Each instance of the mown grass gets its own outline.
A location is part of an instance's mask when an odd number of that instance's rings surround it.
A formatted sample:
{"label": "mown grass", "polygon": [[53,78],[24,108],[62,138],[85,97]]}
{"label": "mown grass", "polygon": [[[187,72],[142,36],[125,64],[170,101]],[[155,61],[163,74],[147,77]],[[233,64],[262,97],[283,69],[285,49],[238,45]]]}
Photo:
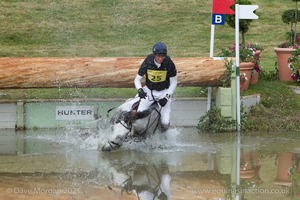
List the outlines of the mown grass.
{"label": "mown grass", "polygon": [[[89,56],[93,57],[112,56],[145,56],[150,52],[153,44],[157,41],[164,41],[168,46],[170,55],[174,57],[200,56],[205,57],[209,56],[211,20],[211,1],[203,0],[167,0],[163,1],[151,0],[147,1],[143,0],[75,0],[71,1],[65,0],[53,0],[49,1],[43,0],[2,0],[0,4],[1,8],[0,45],[0,56],[27,57],[72,57],[76,56],[83,57]],[[273,48],[285,40],[285,34],[290,28],[281,21],[281,14],[284,10],[293,6],[293,2],[287,3],[287,0],[266,0],[262,1],[252,0],[252,4],[260,5],[256,13],[261,18],[253,20],[249,31],[246,35],[246,41],[261,44],[265,49],[263,55],[262,64],[265,70],[274,70],[276,59]],[[216,27],[215,40],[215,56],[219,53],[221,49],[234,43],[234,30],[227,25]]]}
{"label": "mown grass", "polygon": [[[50,99],[58,100],[63,99],[114,99],[125,99],[134,97],[137,93],[136,88],[31,88],[27,89],[0,89],[0,100],[19,100]],[[205,97],[207,93],[206,88],[196,87],[187,87],[189,88],[182,87],[178,87],[175,92],[174,95],[175,98],[186,97]]]}

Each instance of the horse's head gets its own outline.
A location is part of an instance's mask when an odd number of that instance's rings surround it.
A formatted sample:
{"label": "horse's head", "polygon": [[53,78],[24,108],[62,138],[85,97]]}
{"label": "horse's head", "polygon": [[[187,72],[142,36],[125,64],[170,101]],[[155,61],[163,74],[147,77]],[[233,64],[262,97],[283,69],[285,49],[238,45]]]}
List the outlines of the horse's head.
{"label": "horse's head", "polygon": [[127,127],[126,123],[123,121],[118,122],[120,123],[115,123],[115,124],[111,126],[112,132],[112,134],[109,141],[102,147],[102,151],[109,151],[118,149],[122,144],[124,136],[125,137],[130,133],[131,129],[131,127]]}

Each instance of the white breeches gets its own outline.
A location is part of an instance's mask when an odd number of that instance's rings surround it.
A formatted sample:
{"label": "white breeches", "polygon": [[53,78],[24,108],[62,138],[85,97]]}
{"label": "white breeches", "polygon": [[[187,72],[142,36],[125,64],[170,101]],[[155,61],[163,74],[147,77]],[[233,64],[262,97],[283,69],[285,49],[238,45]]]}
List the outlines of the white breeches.
{"label": "white breeches", "polygon": [[[141,99],[137,112],[141,112],[148,109],[156,100],[158,103],[159,99],[165,98],[167,90],[158,91],[154,90],[151,93],[151,90],[146,86],[144,86],[143,89],[147,94],[147,96],[145,99]],[[169,100],[165,106],[161,108],[161,124],[164,125],[168,126],[170,122],[171,104],[171,98],[169,98]],[[153,98],[154,96],[154,100]]]}

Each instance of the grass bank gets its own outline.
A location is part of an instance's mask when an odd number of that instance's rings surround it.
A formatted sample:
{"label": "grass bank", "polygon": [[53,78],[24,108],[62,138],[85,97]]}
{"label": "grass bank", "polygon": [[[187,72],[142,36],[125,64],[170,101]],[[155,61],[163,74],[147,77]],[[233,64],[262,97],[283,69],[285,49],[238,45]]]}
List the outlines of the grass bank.
{"label": "grass bank", "polygon": [[[0,4],[1,8],[0,45],[0,56],[5,57],[92,57],[119,56],[144,56],[149,53],[153,44],[157,41],[164,41],[169,49],[169,53],[172,57],[209,56],[212,1],[204,0],[171,0],[161,1],[151,0],[147,1],[141,0],[59,0],[25,0],[21,1],[13,0],[2,0]],[[250,28],[246,35],[246,42],[258,43],[266,49],[263,54],[262,65],[265,70],[274,70],[276,59],[273,48],[286,40],[285,33],[291,28],[281,22],[281,14],[284,10],[293,6],[293,2],[287,3],[287,0],[251,0],[252,4],[260,5],[255,13],[261,18],[252,21]],[[231,45],[235,40],[235,31],[226,24],[222,26],[216,26],[215,39],[215,56],[223,48]]]}
{"label": "grass bank", "polygon": [[[21,100],[44,99],[89,99],[87,98],[94,99],[109,99],[118,98],[125,99],[134,97],[137,93],[136,88],[37,88],[31,89],[0,89],[0,100]],[[207,95],[207,89],[199,87],[178,87],[174,94],[175,98],[186,97],[203,97]]]}
{"label": "grass bank", "polygon": [[257,93],[261,94],[261,100],[260,105],[256,106],[252,111],[248,117],[247,123],[245,124],[245,128],[249,130],[272,134],[299,134],[300,132],[299,126],[300,122],[299,114],[300,106],[300,95],[291,90],[289,86],[294,84],[288,84],[278,81],[260,80],[257,85],[252,85],[250,89],[243,94],[252,94]]}

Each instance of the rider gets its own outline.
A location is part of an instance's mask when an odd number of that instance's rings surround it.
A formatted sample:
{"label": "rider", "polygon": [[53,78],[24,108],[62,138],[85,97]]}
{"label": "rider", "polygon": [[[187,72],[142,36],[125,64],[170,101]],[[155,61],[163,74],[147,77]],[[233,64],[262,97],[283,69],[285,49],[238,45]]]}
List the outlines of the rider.
{"label": "rider", "polygon": [[[171,97],[177,86],[177,71],[175,65],[171,59],[167,54],[167,48],[165,44],[161,42],[157,42],[153,47],[152,51],[153,53],[147,56],[142,64],[139,69],[134,81],[135,86],[138,91],[138,96],[141,98],[139,106],[137,110],[137,117],[143,117],[149,112],[149,108],[155,100],[161,107],[161,130],[165,132],[168,128],[170,123],[171,101]],[[146,78],[146,85],[142,88],[142,79],[145,74]]]}

